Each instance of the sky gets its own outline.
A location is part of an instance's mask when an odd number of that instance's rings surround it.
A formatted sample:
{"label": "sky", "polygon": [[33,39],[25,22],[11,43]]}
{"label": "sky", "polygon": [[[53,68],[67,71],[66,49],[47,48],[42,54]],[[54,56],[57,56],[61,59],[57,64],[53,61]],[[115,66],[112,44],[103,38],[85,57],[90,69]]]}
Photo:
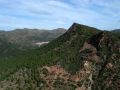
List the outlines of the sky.
{"label": "sky", "polygon": [[120,0],[0,0],[0,30],[10,30],[18,28],[30,28],[47,29],[64,28],[68,29],[72,24],[73,22],[77,22],[77,23],[86,25],[98,28],[104,30],[120,29]]}

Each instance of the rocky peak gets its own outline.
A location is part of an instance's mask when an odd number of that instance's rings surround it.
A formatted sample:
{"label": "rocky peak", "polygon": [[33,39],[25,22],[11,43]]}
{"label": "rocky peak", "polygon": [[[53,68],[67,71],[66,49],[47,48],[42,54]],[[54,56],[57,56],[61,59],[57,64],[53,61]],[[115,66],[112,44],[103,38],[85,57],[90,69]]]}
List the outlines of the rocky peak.
{"label": "rocky peak", "polygon": [[73,23],[72,25],[68,30],[71,32],[75,32],[77,28],[78,24],[77,23]]}
{"label": "rocky peak", "polygon": [[91,35],[95,34],[100,31],[100,30],[93,27],[88,26],[86,25],[75,23],[74,22],[70,28],[69,28],[67,32],[70,33],[77,33],[81,35],[85,35],[90,33]]}

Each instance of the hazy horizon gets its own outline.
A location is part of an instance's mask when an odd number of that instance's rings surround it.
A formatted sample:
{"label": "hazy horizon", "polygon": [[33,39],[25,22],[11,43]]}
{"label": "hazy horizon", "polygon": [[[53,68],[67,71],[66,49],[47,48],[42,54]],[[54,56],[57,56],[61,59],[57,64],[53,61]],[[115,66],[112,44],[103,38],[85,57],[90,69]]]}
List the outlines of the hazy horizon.
{"label": "hazy horizon", "polygon": [[86,25],[94,27],[100,29],[104,30],[108,30],[119,29],[120,27],[120,9],[119,4],[120,6],[120,1],[118,0],[109,0],[68,0],[33,0],[0,0],[0,30],[13,30],[17,28],[26,28],[47,29],[49,30],[59,28],[64,28],[68,29],[72,24],[73,22],[77,22],[77,23]]}

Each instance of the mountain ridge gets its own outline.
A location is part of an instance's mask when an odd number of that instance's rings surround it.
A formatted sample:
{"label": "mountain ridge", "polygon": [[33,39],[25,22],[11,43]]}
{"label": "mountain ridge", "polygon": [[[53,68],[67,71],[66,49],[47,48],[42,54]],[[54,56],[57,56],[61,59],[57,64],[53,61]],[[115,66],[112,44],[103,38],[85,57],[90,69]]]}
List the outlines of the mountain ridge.
{"label": "mountain ridge", "polygon": [[[0,83],[4,86],[0,86],[4,88],[8,87],[10,89],[17,90],[17,88],[31,88],[34,90],[38,89],[45,90],[54,90],[52,89],[59,90],[111,90],[109,89],[115,90],[119,90],[120,81],[119,77],[120,73],[120,56],[120,41],[119,36],[109,31],[102,31],[98,29],[87,26],[77,24],[73,24],[69,30],[64,33],[64,34],[53,40],[49,43],[39,48],[29,51],[28,51],[22,55],[16,56],[12,58],[5,59],[6,61],[7,62],[2,62],[4,59],[0,61],[1,61],[1,65],[0,70],[3,71],[2,76],[8,76],[8,79],[4,79],[7,77],[1,78],[5,81],[1,82]],[[8,66],[9,64],[9,70],[5,72],[5,71],[7,67],[2,66],[7,64]],[[13,73],[11,74],[9,76],[9,73]],[[8,85],[5,84],[8,83]],[[15,87],[12,86],[15,85]]]}

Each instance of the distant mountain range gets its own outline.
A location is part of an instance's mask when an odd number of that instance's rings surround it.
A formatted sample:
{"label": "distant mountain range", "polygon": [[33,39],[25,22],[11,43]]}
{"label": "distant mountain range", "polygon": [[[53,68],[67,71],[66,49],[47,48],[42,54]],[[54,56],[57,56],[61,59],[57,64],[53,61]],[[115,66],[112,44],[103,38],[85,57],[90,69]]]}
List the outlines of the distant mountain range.
{"label": "distant mountain range", "polygon": [[114,29],[116,30],[111,30],[114,32],[120,32],[120,29]]}
{"label": "distant mountain range", "polygon": [[31,46],[32,44],[32,46],[36,44],[34,43],[43,42],[47,42],[52,40],[58,37],[66,32],[66,30],[62,28],[60,28],[52,30],[46,30],[32,29],[25,28],[23,29],[18,29],[10,31],[0,31],[0,39],[4,40],[5,41],[13,44],[17,44],[27,46]]}
{"label": "distant mountain range", "polygon": [[[47,44],[37,48],[33,49],[29,49],[25,51],[21,52],[18,52],[16,47],[15,51],[11,51],[15,46],[12,45],[12,49],[8,49],[12,52],[8,53],[7,53],[8,57],[3,53],[4,56],[0,56],[0,90],[120,90],[120,34],[118,31],[117,33],[112,31],[102,31],[96,28],[79,24],[78,23],[74,23],[65,33],[61,35]],[[24,37],[28,34],[24,33],[19,35]],[[49,31],[47,31],[47,35],[43,33],[44,37],[42,40],[47,36]],[[8,52],[7,51],[5,48],[5,52]],[[11,53],[15,53],[16,54],[11,54]],[[28,35],[29,37],[31,34]],[[47,41],[49,40],[44,39]],[[23,40],[27,38],[22,39]]]}
{"label": "distant mountain range", "polygon": [[45,44],[58,37],[66,32],[66,29],[60,28],[59,28],[52,30],[48,30],[32,29],[25,28],[23,29],[17,29],[10,31],[0,31],[0,57],[6,57],[10,56],[11,57],[21,53],[25,50],[29,49],[38,48],[36,47],[43,45],[41,44]]}

